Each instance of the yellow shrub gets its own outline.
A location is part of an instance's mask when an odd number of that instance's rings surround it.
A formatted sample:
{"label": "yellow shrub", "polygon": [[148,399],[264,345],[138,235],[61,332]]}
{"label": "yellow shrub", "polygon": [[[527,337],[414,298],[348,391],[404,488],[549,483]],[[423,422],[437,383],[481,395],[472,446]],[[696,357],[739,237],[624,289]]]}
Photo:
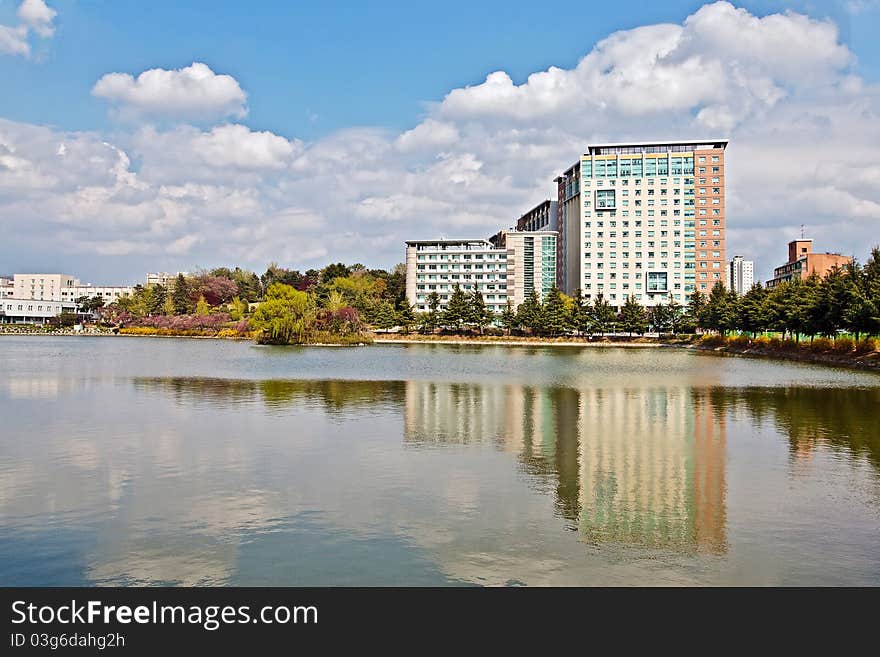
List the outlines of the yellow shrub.
{"label": "yellow shrub", "polygon": [[873,338],[868,338],[861,340],[855,345],[855,349],[857,354],[865,354],[870,353],[877,350],[877,341]]}
{"label": "yellow shrub", "polygon": [[814,352],[820,353],[830,351],[833,349],[833,343],[830,339],[826,338],[815,338],[810,345],[810,349]]}

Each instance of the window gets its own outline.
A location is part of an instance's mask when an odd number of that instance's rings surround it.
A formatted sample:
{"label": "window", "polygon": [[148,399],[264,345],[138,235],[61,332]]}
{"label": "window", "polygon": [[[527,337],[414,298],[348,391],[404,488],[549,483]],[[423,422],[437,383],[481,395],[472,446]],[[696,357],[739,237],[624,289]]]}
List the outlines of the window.
{"label": "window", "polygon": [[666,292],[668,288],[667,276],[666,272],[652,272],[647,272],[647,288],[648,292]]}
{"label": "window", "polygon": [[608,208],[612,208],[616,207],[615,196],[615,190],[612,189],[608,190],[596,190],[596,209]]}

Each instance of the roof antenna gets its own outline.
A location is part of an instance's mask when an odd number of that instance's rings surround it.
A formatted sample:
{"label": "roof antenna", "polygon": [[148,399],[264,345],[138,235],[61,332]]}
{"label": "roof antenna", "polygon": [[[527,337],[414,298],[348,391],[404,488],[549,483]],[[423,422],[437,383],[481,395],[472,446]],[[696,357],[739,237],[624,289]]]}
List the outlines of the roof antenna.
{"label": "roof antenna", "polygon": [[801,240],[803,240],[805,236],[805,225],[803,224],[801,224]]}

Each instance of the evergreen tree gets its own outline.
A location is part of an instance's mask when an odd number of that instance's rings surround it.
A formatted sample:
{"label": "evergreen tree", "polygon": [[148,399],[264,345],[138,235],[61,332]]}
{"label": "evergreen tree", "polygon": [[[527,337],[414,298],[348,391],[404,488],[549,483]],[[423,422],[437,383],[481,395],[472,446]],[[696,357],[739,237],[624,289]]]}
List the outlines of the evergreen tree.
{"label": "evergreen tree", "polygon": [[614,331],[616,327],[617,317],[614,311],[600,292],[595,299],[590,317],[589,331],[591,335],[595,333],[602,334]]}
{"label": "evergreen tree", "polygon": [[588,329],[589,317],[589,308],[586,304],[582,291],[578,289],[573,298],[572,303],[569,309],[568,325],[575,331],[576,335],[580,335]]}
{"label": "evergreen tree", "polygon": [[500,322],[502,326],[507,332],[509,336],[517,324],[517,319],[516,312],[513,310],[511,301],[509,299],[506,305],[500,316]]}
{"label": "evergreen tree", "polygon": [[704,313],[707,302],[706,297],[698,290],[694,290],[688,304],[687,315],[689,321],[694,327],[701,328],[706,328],[704,325]]}
{"label": "evergreen tree", "polygon": [[164,312],[165,302],[167,295],[167,288],[159,283],[151,287],[152,297],[148,310],[148,314],[153,315],[162,315]]}
{"label": "evergreen tree", "polygon": [[554,285],[548,293],[543,305],[542,312],[542,329],[544,333],[554,337],[565,333],[568,325],[568,319],[563,298],[557,287]]}
{"label": "evergreen tree", "polygon": [[467,323],[477,328],[481,336],[485,327],[491,325],[494,321],[494,314],[486,305],[482,294],[475,286],[468,300],[467,319]]}
{"label": "evergreen tree", "polygon": [[634,333],[643,334],[647,328],[647,322],[644,308],[638,302],[633,294],[629,294],[620,312],[618,319],[618,323],[619,329],[630,334]]}
{"label": "evergreen tree", "polygon": [[673,335],[681,331],[686,321],[684,308],[670,293],[668,306],[667,307],[669,327]]}
{"label": "evergreen tree", "polygon": [[724,335],[733,327],[735,318],[735,294],[731,297],[721,282],[717,282],[713,287],[706,304],[701,314],[703,318],[702,324],[704,328],[716,331]]}
{"label": "evergreen tree", "polygon": [[397,325],[397,316],[392,305],[387,300],[383,300],[378,303],[374,307],[371,320],[374,327],[379,330],[388,330]]}
{"label": "evergreen tree", "polygon": [[411,331],[413,326],[417,323],[417,317],[414,308],[414,306],[404,299],[400,302],[397,314],[397,322],[401,327],[404,333],[407,334]]}
{"label": "evergreen tree", "polygon": [[186,279],[181,272],[175,281],[172,299],[174,310],[174,314],[179,315],[188,314],[190,309],[189,292],[189,287]]}
{"label": "evergreen tree", "polygon": [[422,328],[424,332],[431,333],[435,332],[440,322],[440,306],[441,300],[439,295],[435,290],[428,295],[427,300],[429,311],[425,314]]}
{"label": "evergreen tree", "polygon": [[[653,330],[660,334],[668,332],[672,329],[672,313],[670,305],[659,303],[648,311],[649,320]],[[670,294],[670,300],[672,299]]]}
{"label": "evergreen tree", "polygon": [[735,322],[736,328],[743,331],[751,333],[754,338],[758,332],[762,332],[766,329],[765,304],[767,293],[765,288],[757,282],[743,295],[738,305],[738,310]]}
{"label": "evergreen tree", "polygon": [[530,330],[534,334],[540,333],[542,326],[542,307],[536,291],[533,289],[522,304],[520,304],[517,310],[517,324],[522,328]]}
{"label": "evergreen tree", "polygon": [[464,291],[456,284],[448,301],[442,320],[443,325],[457,332],[461,331],[463,324],[467,321],[469,316],[468,299]]}
{"label": "evergreen tree", "polygon": [[175,315],[175,307],[172,295],[166,294],[165,300],[163,306],[163,314],[167,316],[171,316]]}

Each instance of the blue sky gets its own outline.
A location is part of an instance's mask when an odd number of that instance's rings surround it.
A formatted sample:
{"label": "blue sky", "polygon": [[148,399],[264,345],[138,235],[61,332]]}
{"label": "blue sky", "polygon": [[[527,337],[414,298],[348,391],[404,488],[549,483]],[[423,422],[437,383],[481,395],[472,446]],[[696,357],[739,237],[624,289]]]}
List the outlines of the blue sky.
{"label": "blue sky", "polygon": [[353,3],[0,0],[0,225],[11,239],[0,240],[0,273],[61,268],[94,282],[135,282],[146,272],[235,264],[262,270],[269,261],[303,269],[339,260],[389,267],[402,260],[404,239],[490,235],[554,192],[551,179],[575,160],[590,141],[728,135],[728,251],[756,259],[757,276],[765,279],[784,256],[786,243],[805,223],[818,248],[866,256],[869,245],[880,241],[880,84],[880,0],[801,1],[573,3],[565,8],[530,2]]}
{"label": "blue sky", "polygon": [[[680,22],[704,3],[678,0],[635,0],[624,3],[572,3],[557,12],[540,3],[519,0],[447,1],[440,3],[396,2],[224,2],[199,0],[138,2],[113,0],[91,1],[58,0],[50,4],[58,11],[56,39],[40,44],[32,61],[0,57],[0,78],[7,81],[0,112],[8,119],[55,125],[67,129],[112,130],[105,103],[87,93],[100,76],[111,71],[139,72],[153,67],[178,68],[199,60],[235,77],[250,95],[249,127],[312,140],[344,127],[368,125],[402,129],[413,126],[425,113],[425,102],[438,101],[452,88],[480,83],[490,71],[506,70],[516,83],[552,65],[571,69],[593,43],[615,31],[660,22]],[[868,80],[880,77],[880,41],[876,37],[880,4],[853,17],[845,2],[767,1],[738,3],[756,14],[792,9],[834,19],[843,39],[859,58],[858,71]],[[0,23],[11,23],[18,1],[1,0]]]}

